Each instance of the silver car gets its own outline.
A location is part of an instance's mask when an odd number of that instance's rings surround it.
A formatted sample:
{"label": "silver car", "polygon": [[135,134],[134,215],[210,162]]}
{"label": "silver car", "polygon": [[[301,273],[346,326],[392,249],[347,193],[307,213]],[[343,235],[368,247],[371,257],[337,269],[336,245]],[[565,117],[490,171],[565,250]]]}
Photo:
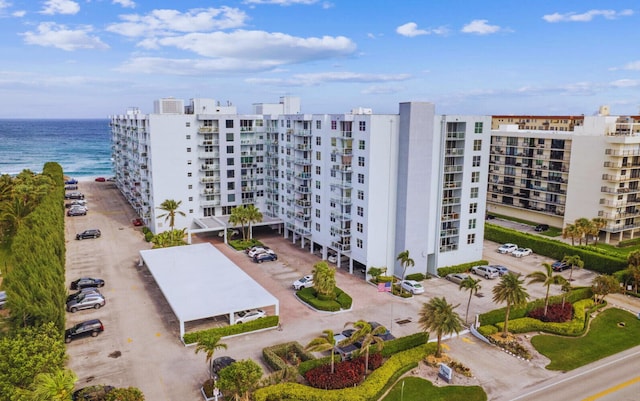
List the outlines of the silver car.
{"label": "silver car", "polygon": [[496,269],[492,267],[487,265],[482,265],[484,266],[474,266],[471,270],[472,273],[483,277],[487,279],[493,279],[499,277],[499,271]]}
{"label": "silver car", "polygon": [[75,298],[74,298],[67,302],[66,307],[67,311],[73,313],[77,311],[77,310],[94,308],[97,309],[105,305],[106,301],[102,295],[97,293],[89,293],[85,294],[82,294]]}

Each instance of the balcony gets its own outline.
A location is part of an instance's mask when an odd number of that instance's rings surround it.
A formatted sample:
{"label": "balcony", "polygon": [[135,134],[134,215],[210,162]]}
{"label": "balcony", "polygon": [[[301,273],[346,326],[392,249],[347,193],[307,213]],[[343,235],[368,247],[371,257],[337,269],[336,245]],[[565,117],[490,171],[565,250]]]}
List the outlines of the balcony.
{"label": "balcony", "polygon": [[220,182],[220,176],[208,176],[206,177],[202,177],[200,180],[201,183],[213,183]]}
{"label": "balcony", "polygon": [[213,133],[217,133],[219,132],[218,127],[201,127],[198,129],[198,133],[200,134]]}
{"label": "balcony", "polygon": [[311,165],[311,161],[309,159],[301,158],[295,158],[294,163],[298,165],[309,166]]}
{"label": "balcony", "polygon": [[297,193],[307,194],[310,193],[310,187],[306,186],[298,186],[294,188]]}
{"label": "balcony", "polygon": [[335,198],[331,198],[331,202],[342,205],[351,205],[352,203],[352,199],[349,197],[341,197]]}
{"label": "balcony", "polygon": [[311,201],[306,199],[299,199],[295,201],[295,203],[296,205],[302,207],[311,207]]}
{"label": "balcony", "polygon": [[352,132],[352,130],[341,130],[340,133],[341,137],[344,138],[351,138],[353,137]]}
{"label": "balcony", "polygon": [[295,150],[302,151],[310,151],[311,149],[311,145],[309,144],[296,144],[295,146]]}
{"label": "balcony", "polygon": [[332,211],[331,213],[331,217],[339,221],[347,221],[351,220],[351,216],[350,213],[344,212]]}
{"label": "balcony", "polygon": [[203,159],[210,159],[219,158],[219,152],[198,152],[198,158]]}
{"label": "balcony", "polygon": [[449,148],[445,149],[445,155],[450,156],[463,156],[464,154],[464,149],[462,148]]}
{"label": "balcony", "polygon": [[311,130],[310,130],[299,129],[295,130],[293,134],[296,136],[301,137],[309,137],[312,135]]}
{"label": "balcony", "polygon": [[353,148],[349,147],[335,147],[337,148],[333,148],[332,151],[333,154],[345,156],[346,155],[352,155],[353,153]]}
{"label": "balcony", "polygon": [[341,252],[349,252],[351,249],[350,244],[344,244],[340,242],[332,242],[331,245],[331,247],[340,251]]}
{"label": "balcony", "polygon": [[458,139],[463,140],[465,137],[465,132],[447,132],[446,137],[446,139]]}

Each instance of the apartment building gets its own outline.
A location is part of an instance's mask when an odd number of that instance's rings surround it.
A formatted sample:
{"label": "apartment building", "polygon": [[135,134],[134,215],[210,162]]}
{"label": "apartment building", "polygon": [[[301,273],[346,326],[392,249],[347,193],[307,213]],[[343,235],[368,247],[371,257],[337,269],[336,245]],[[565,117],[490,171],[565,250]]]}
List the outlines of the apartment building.
{"label": "apartment building", "polygon": [[562,228],[580,218],[604,218],[607,224],[600,232],[601,239],[607,243],[635,236],[640,225],[639,188],[640,172],[640,116],[610,116],[608,107],[602,106],[597,116],[493,116],[492,123],[487,208],[488,213],[502,214]]}
{"label": "apartment building", "polygon": [[156,100],[153,113],[145,115],[134,109],[111,117],[114,162],[117,185],[149,228],[156,233],[169,229],[158,207],[166,198],[181,201],[180,209],[185,215],[176,215],[176,228],[186,228],[190,235],[210,231],[225,233],[232,208],[252,203],[263,213],[263,224],[278,230],[293,242],[325,259],[331,256],[336,258],[338,266],[352,272],[373,267],[386,267],[397,275],[403,274],[395,256],[407,249],[416,265],[406,273],[418,272],[435,274],[438,267],[481,259],[486,198],[491,118],[487,116],[438,116],[432,103],[412,102],[399,104],[399,114],[374,114],[370,109],[358,108],[344,114],[306,114],[301,112],[300,99],[284,96],[279,103],[254,103],[252,115],[240,115],[231,104],[222,105],[212,99],[192,99],[186,107],[183,101],[171,98]]}

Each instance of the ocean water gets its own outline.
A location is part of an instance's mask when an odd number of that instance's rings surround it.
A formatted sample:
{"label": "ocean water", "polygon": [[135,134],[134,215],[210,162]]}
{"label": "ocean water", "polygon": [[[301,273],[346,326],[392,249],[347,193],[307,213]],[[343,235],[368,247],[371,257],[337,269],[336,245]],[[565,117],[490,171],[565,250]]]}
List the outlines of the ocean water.
{"label": "ocean water", "polygon": [[111,159],[111,137],[108,119],[63,120],[59,119],[53,120],[0,119],[0,174],[7,174],[14,175],[26,169],[40,174],[45,162],[57,162],[62,166],[65,175],[76,178],[87,178],[101,176],[108,177],[113,175]]}

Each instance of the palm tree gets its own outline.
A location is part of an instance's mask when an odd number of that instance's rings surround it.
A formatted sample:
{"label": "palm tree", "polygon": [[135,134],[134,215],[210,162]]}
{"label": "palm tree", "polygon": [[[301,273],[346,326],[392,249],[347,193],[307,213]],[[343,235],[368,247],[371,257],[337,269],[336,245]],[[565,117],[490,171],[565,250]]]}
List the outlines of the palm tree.
{"label": "palm tree", "polygon": [[221,337],[212,335],[205,335],[200,338],[194,352],[197,354],[201,351],[205,352],[206,356],[206,361],[209,366],[209,370],[210,378],[213,379],[213,372],[212,359],[215,351],[219,349],[227,349],[227,345],[219,342]]}
{"label": "palm tree", "polygon": [[50,373],[44,373],[38,374],[35,378],[33,386],[34,390],[31,394],[31,400],[36,401],[69,401],[72,399],[72,395],[77,378],[77,377],[73,371],[67,369],[63,369]]}
{"label": "palm tree", "polygon": [[588,245],[588,235],[591,231],[591,228],[592,224],[590,220],[586,218],[578,218],[580,219],[576,219],[574,223],[580,235],[579,239],[579,243],[581,246],[582,242],[582,239],[584,236],[585,240],[585,245]]}
{"label": "palm tree", "polygon": [[567,224],[564,229],[562,235],[563,239],[570,238],[571,238],[572,247],[573,246],[575,246],[575,238],[579,238],[580,234],[578,229],[575,225],[571,224]]}
{"label": "palm tree", "polygon": [[305,350],[313,352],[322,352],[326,351],[331,350],[331,373],[334,374],[334,353],[333,351],[336,345],[334,334],[332,330],[323,330],[324,336],[317,337],[312,340],[305,348]]}
{"label": "palm tree", "polygon": [[545,269],[545,271],[535,271],[525,276],[530,279],[529,283],[540,283],[544,286],[546,286],[546,290],[544,312],[544,316],[546,316],[548,307],[550,287],[555,284],[562,284],[567,281],[562,276],[558,274],[554,274],[551,264],[547,263],[543,263],[542,265]]}
{"label": "palm tree", "polygon": [[246,241],[247,237],[245,229],[245,226],[248,222],[246,211],[244,207],[237,206],[232,209],[229,218],[229,223],[235,226],[240,225],[243,237],[243,241]]}
{"label": "palm tree", "polygon": [[575,255],[571,256],[565,255],[566,256],[562,259],[562,263],[563,262],[570,266],[571,270],[570,269],[570,274],[569,281],[573,281],[572,277],[573,269],[576,268],[580,269],[584,267],[584,261],[582,261],[579,255]]}
{"label": "palm tree", "polygon": [[314,288],[318,294],[324,296],[328,297],[332,296],[335,292],[336,285],[335,272],[335,268],[329,266],[324,260],[315,264],[312,272],[313,276]]}
{"label": "palm tree", "polygon": [[346,342],[350,344],[360,341],[361,345],[360,350],[365,352],[365,372],[368,368],[369,350],[371,345],[375,344],[379,350],[384,346],[384,340],[379,336],[388,332],[385,326],[379,325],[374,328],[370,323],[363,320],[359,320],[355,322],[347,322],[344,327],[351,326],[356,330]]}
{"label": "palm tree", "polygon": [[252,223],[262,222],[263,216],[259,209],[255,207],[256,206],[252,204],[248,204],[250,205],[245,206],[245,215],[247,222],[249,226],[249,238],[252,238]]}
{"label": "palm tree", "polygon": [[472,295],[477,294],[481,287],[480,283],[481,279],[475,279],[470,276],[468,276],[460,282],[459,289],[461,290],[470,291],[465,317],[465,324],[468,324],[468,314],[470,306]]}
{"label": "palm tree", "polygon": [[[407,267],[414,267],[415,263],[413,259],[409,257],[409,250],[405,250],[405,251],[400,252],[397,256],[396,260],[400,262],[401,266],[403,267],[403,271],[402,275],[401,280],[404,280],[405,278],[406,271]],[[404,292],[404,289],[401,285],[401,294],[405,293]]]}
{"label": "palm tree", "polygon": [[529,295],[524,287],[523,288],[524,281],[514,274],[509,273],[502,276],[499,283],[493,288],[493,301],[499,303],[507,303],[506,307],[504,328],[502,336],[506,339],[508,332],[508,323],[510,311],[512,306],[521,306],[525,304],[530,296]]}
{"label": "palm tree", "polygon": [[640,251],[634,251],[629,254],[627,259],[628,263],[628,267],[627,271],[634,281],[634,289],[637,294],[638,292],[638,285],[640,281]]}
{"label": "palm tree", "polygon": [[607,223],[606,219],[599,217],[595,217],[597,218],[592,218],[592,220],[591,221],[595,231],[595,245],[597,246],[599,235],[600,230],[601,230],[606,227]]}
{"label": "palm tree", "polygon": [[178,210],[182,202],[183,201],[177,201],[170,199],[163,201],[157,208],[167,213],[165,213],[157,216],[157,218],[165,217],[165,222],[169,220],[169,225],[171,230],[173,230],[175,225],[175,219],[176,215],[185,216],[187,215],[183,212]]}
{"label": "palm tree", "polygon": [[562,284],[561,288],[562,294],[563,292],[562,301],[562,308],[564,309],[565,302],[566,298],[566,296],[570,291],[571,293],[572,287],[570,281],[566,281]]}
{"label": "palm tree", "polygon": [[437,340],[437,347],[435,357],[440,358],[442,354],[441,347],[442,335],[449,335],[454,333],[458,334],[462,327],[461,317],[454,311],[459,305],[454,306],[448,303],[445,297],[436,297],[431,299],[428,303],[423,303],[422,307],[419,313],[419,324],[422,330],[426,332],[436,331]]}

